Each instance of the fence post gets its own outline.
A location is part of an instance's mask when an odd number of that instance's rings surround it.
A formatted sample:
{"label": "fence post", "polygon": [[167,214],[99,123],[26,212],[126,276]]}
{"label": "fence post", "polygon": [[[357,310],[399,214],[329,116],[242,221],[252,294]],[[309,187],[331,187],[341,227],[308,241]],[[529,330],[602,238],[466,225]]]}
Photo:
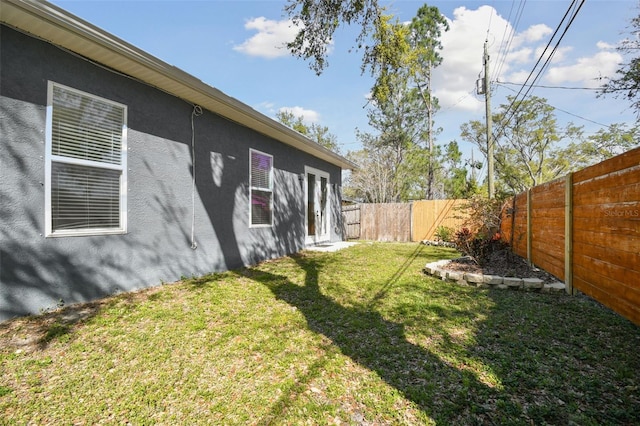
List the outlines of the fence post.
{"label": "fence post", "polygon": [[573,252],[572,224],[573,210],[573,192],[572,177],[573,173],[569,173],[565,178],[565,230],[564,234],[565,242],[564,252],[565,284],[565,289],[568,294],[574,294],[572,270],[573,262],[572,256]]}
{"label": "fence post", "polygon": [[413,202],[410,202],[409,207],[409,242],[413,242],[413,231],[414,227],[413,220]]}
{"label": "fence post", "polygon": [[527,191],[527,261],[530,267],[533,265],[532,260],[532,222],[531,217],[532,213],[531,198],[531,187]]}

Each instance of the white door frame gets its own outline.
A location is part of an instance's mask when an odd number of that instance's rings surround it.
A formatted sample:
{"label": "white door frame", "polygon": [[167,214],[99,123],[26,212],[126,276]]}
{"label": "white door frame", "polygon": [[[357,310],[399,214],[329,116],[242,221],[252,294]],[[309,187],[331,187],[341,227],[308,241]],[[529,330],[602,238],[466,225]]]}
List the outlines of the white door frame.
{"label": "white door frame", "polygon": [[[305,177],[304,182],[305,192],[305,243],[308,245],[314,245],[320,243],[330,241],[331,219],[331,203],[330,176],[327,172],[307,166],[305,166]],[[315,228],[310,236],[309,199],[310,199],[309,188],[309,183],[310,175],[313,175],[315,181],[314,186],[315,190],[313,195],[314,213],[313,223]],[[326,178],[326,190],[324,204],[322,207],[322,196],[321,179]],[[321,211],[324,206],[324,212]]]}

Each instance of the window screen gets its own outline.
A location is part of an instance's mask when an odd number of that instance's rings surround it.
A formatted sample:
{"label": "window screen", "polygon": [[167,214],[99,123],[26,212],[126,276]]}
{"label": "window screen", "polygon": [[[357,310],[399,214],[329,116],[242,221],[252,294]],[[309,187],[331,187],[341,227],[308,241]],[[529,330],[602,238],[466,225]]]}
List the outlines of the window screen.
{"label": "window screen", "polygon": [[251,225],[272,225],[272,218],[273,195],[272,168],[273,157],[255,150],[250,150],[250,197],[251,201],[250,212]]}
{"label": "window screen", "polygon": [[107,233],[121,233],[126,231],[125,171],[126,107],[55,83],[51,83],[49,95],[50,114],[48,139],[50,152],[48,156],[47,235],[81,235]]}

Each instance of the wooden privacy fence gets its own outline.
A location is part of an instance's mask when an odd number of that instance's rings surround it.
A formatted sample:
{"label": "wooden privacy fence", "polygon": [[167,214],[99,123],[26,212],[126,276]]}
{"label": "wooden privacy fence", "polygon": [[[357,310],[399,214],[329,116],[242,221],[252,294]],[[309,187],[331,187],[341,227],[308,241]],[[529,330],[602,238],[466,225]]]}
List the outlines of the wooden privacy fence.
{"label": "wooden privacy fence", "polygon": [[411,235],[411,204],[405,203],[386,203],[384,204],[360,204],[360,239],[366,240],[387,241],[410,241]]}
{"label": "wooden privacy fence", "polygon": [[423,200],[413,202],[413,207],[412,222],[413,226],[412,233],[412,241],[433,240],[439,226],[445,226],[457,231],[464,226],[465,222],[469,215],[466,211],[465,206],[466,200]]}
{"label": "wooden privacy fence", "polygon": [[346,239],[360,239],[361,217],[361,209],[360,205],[353,205],[343,206],[342,209],[344,231],[344,235]]}
{"label": "wooden privacy fence", "polygon": [[564,281],[568,292],[573,293],[577,290],[590,296],[634,322],[640,325],[640,147],[628,152],[549,183],[535,187],[509,201],[503,210],[502,225],[502,238],[511,244],[514,252]]}
{"label": "wooden privacy fence", "polygon": [[446,226],[458,230],[464,225],[464,221],[468,216],[464,209],[465,200],[426,200],[407,203],[361,204],[343,207],[343,221],[345,228],[346,239],[358,239],[380,241],[397,241],[404,242],[434,239],[436,231],[439,226]]}

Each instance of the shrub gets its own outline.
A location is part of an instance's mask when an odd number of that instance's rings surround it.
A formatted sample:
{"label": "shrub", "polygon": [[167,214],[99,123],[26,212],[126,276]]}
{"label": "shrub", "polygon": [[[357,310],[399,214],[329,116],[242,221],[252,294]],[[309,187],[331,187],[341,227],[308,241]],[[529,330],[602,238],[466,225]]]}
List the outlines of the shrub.
{"label": "shrub", "polygon": [[441,225],[442,226],[438,226],[435,233],[435,237],[442,241],[447,242],[452,242],[452,238],[454,234],[454,230],[453,228]]}
{"label": "shrub", "polygon": [[470,228],[463,228],[456,232],[454,242],[458,251],[471,258],[480,265],[485,265],[489,260],[492,254],[498,251],[506,249],[508,245],[500,240],[500,233],[495,233],[489,239],[479,234],[475,234],[468,229]]}
{"label": "shrub", "polygon": [[501,211],[505,201],[498,199],[490,199],[481,195],[476,195],[466,201],[465,208],[469,213],[469,217],[466,221],[465,226],[477,233],[477,237],[491,239],[495,234],[499,232],[501,223]]}

